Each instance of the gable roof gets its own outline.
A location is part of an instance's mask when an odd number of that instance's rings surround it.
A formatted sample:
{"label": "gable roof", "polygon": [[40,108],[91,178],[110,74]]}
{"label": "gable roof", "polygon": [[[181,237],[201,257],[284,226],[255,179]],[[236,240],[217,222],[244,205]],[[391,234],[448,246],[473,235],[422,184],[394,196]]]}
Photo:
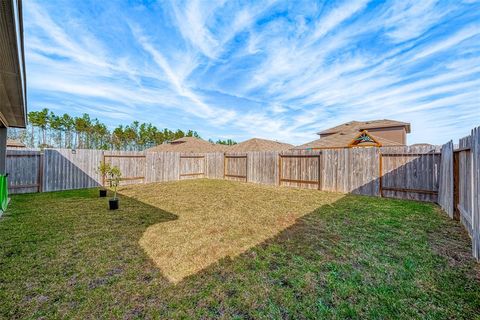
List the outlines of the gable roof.
{"label": "gable roof", "polygon": [[399,127],[405,127],[406,132],[410,134],[411,130],[410,123],[402,122],[394,120],[385,119],[381,120],[361,121],[352,121],[330,128],[317,133],[317,134],[321,135],[326,134],[331,134],[346,131],[354,130],[358,132],[364,130],[376,128]]}
{"label": "gable roof", "polygon": [[222,152],[226,149],[225,146],[211,143],[202,139],[194,137],[185,137],[178,139],[174,140],[168,143],[161,144],[146,150],[152,152],[172,152],[195,153],[221,152]]}
{"label": "gable roof", "polygon": [[276,141],[264,139],[256,138],[250,139],[237,144],[229,147],[227,151],[230,152],[239,152],[260,151],[282,151],[287,150],[293,148],[293,145]]}
{"label": "gable roof", "polygon": [[372,144],[376,146],[382,146],[382,144],[366,130],[362,130],[364,131],[359,132],[350,142],[348,146],[351,147],[359,146],[360,144],[363,146],[367,144],[369,145]]}
{"label": "gable roof", "polygon": [[[293,149],[318,149],[339,148],[343,148],[350,147],[352,142],[359,136],[361,132],[354,130],[350,130],[348,131],[335,133],[330,135],[307,143],[296,147]],[[368,132],[368,134],[373,140],[377,142],[383,146],[400,146],[401,144],[375,135],[374,133]],[[365,142],[360,145],[363,146],[375,146],[378,145],[374,142]]]}

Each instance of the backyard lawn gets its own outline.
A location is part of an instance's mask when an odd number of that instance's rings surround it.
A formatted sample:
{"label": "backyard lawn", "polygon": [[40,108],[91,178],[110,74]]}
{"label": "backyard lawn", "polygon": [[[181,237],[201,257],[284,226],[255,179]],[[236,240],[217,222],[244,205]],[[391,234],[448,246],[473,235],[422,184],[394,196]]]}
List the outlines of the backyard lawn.
{"label": "backyard lawn", "polygon": [[120,209],[114,212],[108,210],[107,199],[99,197],[96,189],[13,196],[9,210],[0,220],[0,318],[235,318],[387,318],[472,319],[480,316],[480,271],[470,254],[470,239],[458,222],[449,220],[434,204],[265,186],[220,180],[201,179],[121,187]]}

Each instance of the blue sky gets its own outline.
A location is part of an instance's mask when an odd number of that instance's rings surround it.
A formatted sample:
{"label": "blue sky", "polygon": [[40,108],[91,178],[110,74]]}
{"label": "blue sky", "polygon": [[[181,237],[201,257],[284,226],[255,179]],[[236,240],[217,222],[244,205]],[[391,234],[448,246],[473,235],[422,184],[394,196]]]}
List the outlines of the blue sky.
{"label": "blue sky", "polygon": [[112,126],[138,121],[151,122],[160,128],[195,129],[205,138],[232,138],[239,141],[253,137],[267,138],[298,144],[316,139],[317,131],[351,120],[394,119],[412,123],[412,133],[408,138],[408,143],[429,142],[438,144],[467,135],[470,129],[480,124],[480,2],[476,1],[325,1],[87,1],[44,1],[26,0],[24,4],[24,13],[29,111],[47,107],[58,113],[82,114],[86,112]]}

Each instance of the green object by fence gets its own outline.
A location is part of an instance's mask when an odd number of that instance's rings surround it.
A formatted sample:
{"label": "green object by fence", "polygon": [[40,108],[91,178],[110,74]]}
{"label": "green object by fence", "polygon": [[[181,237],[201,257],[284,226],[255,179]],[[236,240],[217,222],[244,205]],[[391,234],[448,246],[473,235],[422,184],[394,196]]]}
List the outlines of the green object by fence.
{"label": "green object by fence", "polygon": [[0,175],[0,208],[4,213],[7,208],[8,202],[8,187],[7,176],[5,175]]}

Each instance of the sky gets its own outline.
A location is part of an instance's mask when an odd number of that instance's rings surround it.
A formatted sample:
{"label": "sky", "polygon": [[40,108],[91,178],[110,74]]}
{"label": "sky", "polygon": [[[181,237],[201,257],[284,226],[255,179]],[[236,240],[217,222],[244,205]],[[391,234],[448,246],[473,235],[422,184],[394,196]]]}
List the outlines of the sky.
{"label": "sky", "polygon": [[195,130],[205,139],[231,138],[240,141],[255,137],[283,141],[298,145],[318,138],[316,132],[352,120],[392,119],[411,123],[412,133],[408,135],[408,143],[442,143],[468,135],[472,128],[480,125],[480,1],[436,1],[424,0],[374,1],[358,0],[336,1],[206,1],[98,1],[26,0],[24,4],[24,18],[28,103],[29,111],[46,107],[57,113],[67,113],[77,116],[86,113],[98,118],[111,128],[134,121],[150,122],[160,128]]}

